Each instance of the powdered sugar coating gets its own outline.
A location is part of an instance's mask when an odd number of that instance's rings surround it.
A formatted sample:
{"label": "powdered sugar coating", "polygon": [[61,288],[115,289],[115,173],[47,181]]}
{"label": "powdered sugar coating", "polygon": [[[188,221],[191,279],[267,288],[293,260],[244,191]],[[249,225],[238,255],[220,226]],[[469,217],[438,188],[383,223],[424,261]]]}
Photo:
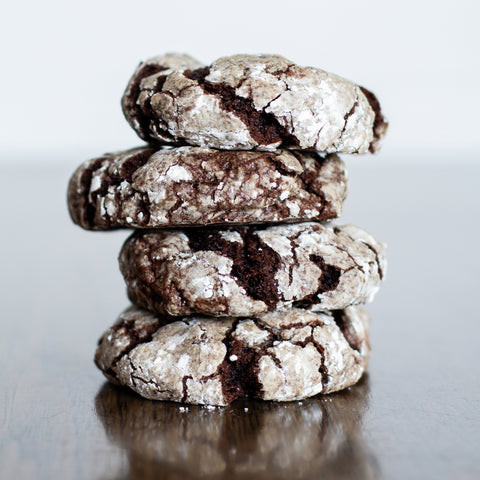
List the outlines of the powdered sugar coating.
{"label": "powdered sugar coating", "polygon": [[284,312],[272,312],[258,318],[226,318],[221,320],[203,317],[174,318],[158,317],[138,308],[133,307],[122,314],[118,322],[104,334],[99,343],[95,358],[97,365],[111,381],[127,386],[146,398],[198,404],[225,405],[238,398],[255,397],[267,400],[286,401],[298,400],[322,393],[337,391],[356,383],[366,369],[370,351],[368,339],[369,318],[361,308],[353,307],[337,313],[315,313],[299,309],[290,309]]}
{"label": "powdered sugar coating", "polygon": [[220,58],[209,67],[204,67],[194,60],[184,55],[167,54],[142,63],[130,81],[122,101],[126,118],[142,139],[152,142],[198,145],[222,149],[250,149],[271,150],[281,147],[325,152],[360,153],[378,150],[387,127],[376,97],[368,90],[338,76],[313,67],[301,67],[278,55],[238,55]]}
{"label": "powdered sugar coating", "polygon": [[77,169],[70,182],[68,200],[72,219],[83,228],[101,230],[123,227],[134,228],[152,228],[165,226],[283,222],[332,219],[340,215],[347,188],[347,178],[343,161],[333,153],[323,158],[315,153],[280,150],[274,152],[222,151],[197,147],[161,148],[141,147],[100,157],[86,162]]}
{"label": "powdered sugar coating", "polygon": [[120,267],[127,283],[129,297],[134,304],[152,311],[174,315],[202,314],[216,316],[241,316],[260,315],[275,309],[285,309],[296,305],[316,311],[342,309],[352,305],[370,301],[377,290],[386,268],[384,246],[372,236],[355,226],[333,227],[311,222],[274,226],[264,228],[244,227],[197,229],[177,231],[137,232],[125,242],[119,257]]}

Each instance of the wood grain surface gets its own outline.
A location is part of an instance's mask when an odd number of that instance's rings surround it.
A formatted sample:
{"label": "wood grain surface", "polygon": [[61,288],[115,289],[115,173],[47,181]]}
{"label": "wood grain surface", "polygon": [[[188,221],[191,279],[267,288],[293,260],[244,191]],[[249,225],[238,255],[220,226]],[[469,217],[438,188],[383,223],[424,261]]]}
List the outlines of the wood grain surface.
{"label": "wood grain surface", "polygon": [[92,363],[97,340],[128,304],[116,257],[128,232],[96,233],[83,231],[69,222],[64,196],[71,168],[12,168],[1,171],[2,231],[1,241],[0,400],[0,479],[187,479],[191,478],[326,479],[480,479],[477,457],[480,440],[480,325],[477,308],[480,271],[480,258],[478,254],[479,168],[452,168],[448,163],[435,167],[389,166],[349,159],[350,193],[341,223],[356,223],[388,243],[389,266],[386,283],[368,309],[372,318],[372,357],[368,375],[356,386],[344,392],[294,403],[240,401],[221,409],[147,401],[124,389],[109,385]]}

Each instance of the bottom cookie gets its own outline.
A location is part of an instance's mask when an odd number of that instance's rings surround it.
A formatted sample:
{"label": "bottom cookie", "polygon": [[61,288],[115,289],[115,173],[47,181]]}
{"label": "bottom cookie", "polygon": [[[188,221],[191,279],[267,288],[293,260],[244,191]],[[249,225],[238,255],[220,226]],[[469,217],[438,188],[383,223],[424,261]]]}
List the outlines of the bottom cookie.
{"label": "bottom cookie", "polygon": [[368,338],[369,317],[361,307],[355,307],[329,312],[317,313],[295,308],[284,311],[275,311],[256,318],[169,317],[156,315],[136,307],[131,307],[122,314],[116,324],[100,338],[94,361],[111,382],[127,386],[147,399],[166,400],[195,404],[226,405],[239,398],[250,397],[276,401],[300,400],[321,393],[329,393],[349,387],[358,381],[367,367],[370,350]]}

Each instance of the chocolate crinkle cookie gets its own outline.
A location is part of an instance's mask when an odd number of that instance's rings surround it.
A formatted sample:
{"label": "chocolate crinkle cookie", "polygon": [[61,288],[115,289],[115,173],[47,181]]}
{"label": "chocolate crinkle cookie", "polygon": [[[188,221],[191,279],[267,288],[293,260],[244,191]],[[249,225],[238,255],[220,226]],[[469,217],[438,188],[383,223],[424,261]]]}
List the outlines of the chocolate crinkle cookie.
{"label": "chocolate crinkle cookie", "polygon": [[336,154],[330,154],[323,157],[313,152],[299,152],[284,150],[269,152],[241,151],[221,151],[199,147],[161,148],[142,147],[121,152],[108,154],[86,162],[79,167],[71,178],[68,193],[68,203],[72,219],[85,229],[104,230],[122,227],[147,228],[193,225],[265,223],[316,220],[322,221],[340,216],[347,189],[347,178],[344,163]]}
{"label": "chocolate crinkle cookie", "polygon": [[362,229],[351,225],[333,227],[312,222],[267,227],[197,228],[153,232],[137,231],[125,243],[119,256],[120,268],[127,282],[129,299],[136,305],[162,314],[177,315],[202,314],[216,317],[262,315],[269,311],[297,306],[316,311],[332,310],[370,301],[378,289],[386,268],[384,245]]}
{"label": "chocolate crinkle cookie", "polygon": [[156,315],[133,306],[122,314],[119,320],[100,338],[94,361],[111,382],[127,386],[146,398],[198,404],[225,405],[238,398],[251,397],[279,401],[300,400],[321,393],[329,393],[343,389],[357,382],[366,368],[370,351],[368,336],[369,318],[359,306],[340,311],[316,313],[294,308],[282,312],[276,311],[257,318],[226,318],[221,320],[205,317],[174,318]]}
{"label": "chocolate crinkle cookie", "polygon": [[232,150],[272,150],[280,147],[302,150],[314,150],[323,152],[360,153],[377,151],[388,126],[375,95],[366,89],[340,77],[317,68],[299,66],[279,55],[238,55],[220,58],[210,66],[204,66],[187,55],[167,54],[141,63],[129,83],[122,100],[123,111],[128,121],[140,137],[146,141],[180,145],[185,144]]}
{"label": "chocolate crinkle cookie", "polygon": [[378,151],[388,126],[375,95],[361,86],[318,68],[299,66],[279,55],[238,55],[220,58],[208,67],[187,55],[166,54],[141,63],[128,84],[121,103],[126,119],[147,145],[101,156],[81,164],[70,179],[67,204],[73,222],[88,230],[135,229],[122,248],[118,259],[132,305],[101,338],[95,356],[96,364],[112,382],[127,386],[146,398],[198,404],[224,405],[243,397],[280,401],[300,400],[317,394],[338,391],[356,383],[365,370],[369,356],[368,317],[358,305],[373,300],[386,271],[385,246],[364,230],[352,225],[334,226],[328,222],[340,216],[347,193],[347,173],[338,153],[358,154]]}

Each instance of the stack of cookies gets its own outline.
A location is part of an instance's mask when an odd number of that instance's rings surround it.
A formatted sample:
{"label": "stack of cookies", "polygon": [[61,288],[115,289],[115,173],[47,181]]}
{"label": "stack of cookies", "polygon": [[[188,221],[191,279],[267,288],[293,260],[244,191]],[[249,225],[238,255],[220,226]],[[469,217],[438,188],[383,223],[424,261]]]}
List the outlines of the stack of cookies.
{"label": "stack of cookies", "polygon": [[376,152],[387,128],[376,97],[366,89],[316,68],[298,66],[277,55],[241,55],[221,58],[207,68],[187,55],[167,54],[142,63],[132,77],[121,102],[128,122],[149,145],[96,158],[80,166],[70,181],[68,200],[72,221],[89,230],[105,230],[119,228],[136,229],[121,249],[119,260],[132,305],[101,338],[94,361],[111,382],[128,386],[146,398],[198,404],[224,405],[244,396],[287,402],[341,390],[359,381],[369,361],[368,316],[358,305],[371,301],[385,272],[384,246],[368,233],[353,225],[333,226],[328,221],[340,216],[347,189],[347,172],[337,153]]}

